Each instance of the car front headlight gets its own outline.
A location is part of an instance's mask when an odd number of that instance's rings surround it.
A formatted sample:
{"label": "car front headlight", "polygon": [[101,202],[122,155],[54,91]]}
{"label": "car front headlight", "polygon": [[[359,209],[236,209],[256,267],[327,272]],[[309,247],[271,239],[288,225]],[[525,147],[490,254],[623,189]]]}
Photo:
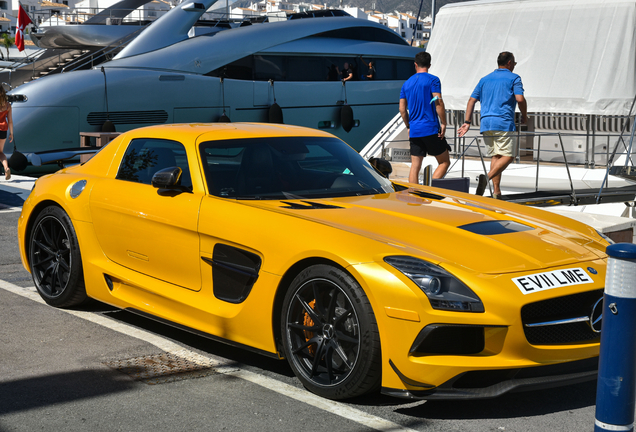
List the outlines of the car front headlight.
{"label": "car front headlight", "polygon": [[390,256],[384,258],[384,261],[403,273],[419,287],[429,299],[431,305],[434,309],[464,312],[485,312],[484,305],[476,294],[462,282],[441,267],[413,257],[405,256]]}

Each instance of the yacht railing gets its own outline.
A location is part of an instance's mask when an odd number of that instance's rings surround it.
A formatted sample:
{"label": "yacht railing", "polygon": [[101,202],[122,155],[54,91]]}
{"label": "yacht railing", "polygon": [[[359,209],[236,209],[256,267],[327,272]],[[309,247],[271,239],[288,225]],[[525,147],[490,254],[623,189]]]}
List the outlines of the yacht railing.
{"label": "yacht railing", "polygon": [[[602,199],[612,199],[603,193],[606,187],[611,195],[622,193],[608,190],[608,173],[614,161],[624,159],[624,164],[634,166],[634,134],[636,130],[636,116],[586,116],[559,114],[532,113],[528,115],[535,121],[530,123],[531,132],[526,125],[517,125],[516,140],[516,163],[536,163],[535,193],[539,193],[539,182],[542,164],[561,165],[565,168],[569,182],[570,191],[560,198],[575,204],[584,199],[588,204],[591,200],[599,203]],[[484,158],[485,145],[479,133],[479,113],[475,114],[471,135],[459,138],[457,134],[457,125],[462,124],[465,117],[465,111],[448,110],[447,115],[448,123],[446,135],[452,150],[451,155],[454,161],[448,171],[453,172],[456,165],[461,161],[460,176],[464,177],[466,173],[465,164],[467,157],[479,157],[484,175],[488,172]],[[365,158],[376,156],[387,157],[389,148],[409,148],[408,139],[397,139],[398,135],[404,131],[404,125],[398,113],[369,143],[360,153]],[[591,169],[601,166],[605,167],[607,172],[599,190],[590,197],[589,191],[576,191],[570,170],[571,166],[582,166]],[[628,144],[623,137],[627,131],[632,133]],[[559,127],[571,130],[545,130]]]}
{"label": "yacht railing", "polygon": [[360,152],[361,155],[366,158],[372,157],[378,155],[385,156],[385,150],[388,143],[393,142],[400,142],[394,138],[402,131],[403,123],[399,112],[392,120],[388,122]]}
{"label": "yacht railing", "polygon": [[[87,21],[96,15],[105,11],[109,11],[109,16],[104,17],[103,24],[112,25],[119,25],[141,21],[152,21],[167,13],[170,9],[139,8],[135,9],[86,8],[75,8],[71,11],[62,11],[58,9],[54,10],[30,12],[31,16],[42,31],[46,30],[47,26],[52,25],[78,25]],[[125,13],[124,19],[121,17]],[[101,24],[97,22],[94,24]]]}
{"label": "yacht railing", "polygon": [[115,51],[119,51],[149,25],[148,23],[147,25],[117,41],[115,43],[81,57],[67,64],[61,69],[61,73],[71,72],[82,68],[89,65],[89,62],[91,68],[95,66],[95,60],[103,58],[104,60],[100,61],[100,63],[112,56]]}
{"label": "yacht railing", "polygon": [[4,72],[8,73],[8,76],[3,79],[7,80],[2,84],[6,84],[11,89],[15,88],[13,81],[13,76],[16,71],[20,70],[24,70],[27,65],[31,64],[30,72],[29,72],[31,76],[35,75],[36,71],[36,64],[40,58],[46,51],[46,49],[40,49],[26,54],[24,58],[16,59],[10,64],[1,68],[3,73]]}
{"label": "yacht railing", "polygon": [[17,69],[21,68],[28,64],[32,64],[33,69],[33,73],[35,73],[35,61],[47,50],[43,49],[38,50],[33,52],[20,59],[15,60],[14,62],[2,68],[9,71],[9,83],[4,83],[9,85],[13,89],[11,77],[13,72]]}
{"label": "yacht railing", "polygon": [[[108,15],[98,22],[92,22],[93,24],[116,25],[121,25],[134,24],[140,22],[146,24],[157,19],[171,9],[156,9],[149,7],[142,7],[135,9],[107,8],[75,8],[71,11],[66,11],[54,10],[29,12],[38,26],[39,33],[45,31],[48,26],[67,25],[80,25],[88,21],[92,18],[101,13],[108,10]],[[248,20],[253,19],[261,19],[265,17],[255,10],[253,14],[239,14],[217,10],[204,13],[202,20],[209,18],[216,20],[225,19],[239,21],[244,19]]]}

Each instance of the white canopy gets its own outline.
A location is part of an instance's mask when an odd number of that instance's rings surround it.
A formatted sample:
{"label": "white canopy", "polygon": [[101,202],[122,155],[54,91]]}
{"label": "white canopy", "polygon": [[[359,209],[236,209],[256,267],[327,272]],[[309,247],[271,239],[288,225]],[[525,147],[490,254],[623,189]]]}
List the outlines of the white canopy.
{"label": "white canopy", "polygon": [[550,112],[607,115],[627,115],[636,93],[636,0],[481,0],[445,5],[438,13],[427,50],[432,56],[431,73],[441,78],[443,97],[447,108],[463,110],[471,93],[481,77],[497,68],[496,58],[501,51],[513,52],[518,63],[514,72],[522,76],[529,112]]}

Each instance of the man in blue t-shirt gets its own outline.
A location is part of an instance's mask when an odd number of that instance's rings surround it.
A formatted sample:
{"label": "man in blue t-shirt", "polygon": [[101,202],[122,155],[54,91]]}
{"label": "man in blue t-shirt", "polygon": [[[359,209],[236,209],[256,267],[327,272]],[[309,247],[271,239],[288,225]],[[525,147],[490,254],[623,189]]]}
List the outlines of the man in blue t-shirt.
{"label": "man in blue t-shirt", "polygon": [[409,183],[419,183],[419,173],[423,159],[428,154],[434,156],[439,164],[433,174],[434,179],[443,178],[450,165],[449,151],[450,147],[445,139],[446,121],[446,115],[441,93],[441,84],[439,78],[428,73],[431,63],[431,55],[426,52],[420,52],[415,57],[415,67],[416,73],[404,83],[400,93],[399,110],[403,120],[409,132],[411,159],[411,167],[409,175]]}
{"label": "man in blue t-shirt", "polygon": [[480,175],[477,191],[477,195],[483,195],[489,179],[493,181],[493,197],[498,199],[501,195],[500,185],[502,173],[513,160],[517,147],[514,137],[515,125],[515,110],[517,102],[522,115],[522,123],[527,123],[527,105],[524,95],[524,90],[520,76],[513,73],[516,64],[514,56],[511,52],[501,52],[497,59],[498,69],[481,79],[472,94],[467,105],[464,124],[458,129],[458,137],[464,136],[469,130],[475,105],[478,100],[481,105],[481,124],[480,131],[483,135],[489,156],[492,156],[488,178],[484,175]]}

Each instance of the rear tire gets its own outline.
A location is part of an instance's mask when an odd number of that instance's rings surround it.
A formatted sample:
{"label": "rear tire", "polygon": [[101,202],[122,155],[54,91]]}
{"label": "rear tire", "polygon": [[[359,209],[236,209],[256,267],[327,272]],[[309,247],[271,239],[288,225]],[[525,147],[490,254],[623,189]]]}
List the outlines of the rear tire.
{"label": "rear tire", "polygon": [[67,214],[59,207],[53,205],[43,209],[36,218],[29,240],[29,263],[32,275],[37,291],[47,304],[60,308],[76,306],[86,301],[87,297],[85,289],[80,251],[76,234],[71,221]]}
{"label": "rear tire", "polygon": [[294,279],[284,299],[281,321],[284,350],[289,363],[295,374],[308,390],[323,397],[336,400],[356,397],[378,389],[381,381],[381,354],[379,334],[373,310],[362,288],[350,275],[338,268],[327,265],[314,265],[304,270]]}

